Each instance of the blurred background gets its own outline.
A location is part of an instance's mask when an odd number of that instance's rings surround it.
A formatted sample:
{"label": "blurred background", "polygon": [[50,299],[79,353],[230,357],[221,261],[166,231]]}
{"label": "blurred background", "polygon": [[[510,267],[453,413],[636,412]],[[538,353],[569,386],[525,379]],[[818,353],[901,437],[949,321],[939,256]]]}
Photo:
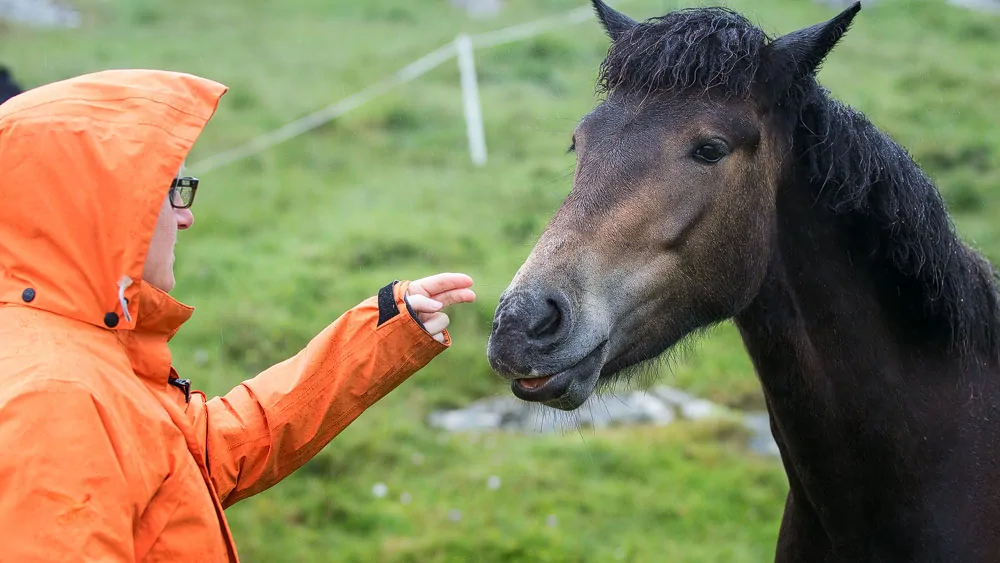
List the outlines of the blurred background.
{"label": "blurred background", "polygon": [[[210,394],[217,394],[296,352],[328,323],[392,279],[413,279],[445,270],[472,274],[480,301],[451,311],[454,346],[360,418],[313,460],[281,484],[227,511],[244,561],[587,561],[756,562],[771,561],[787,483],[762,422],[760,389],[735,329],[726,323],[650,372],[653,378],[598,398],[570,416],[523,408],[488,368],[484,351],[496,300],[570,187],[575,158],[566,152],[575,123],[596,104],[594,80],[608,43],[585,0],[171,0],[0,1],[0,94],[0,99],[21,89],[106,68],[145,67],[189,72],[222,82],[231,88],[187,162],[201,181],[194,229],[180,234],[177,297],[198,311],[172,343],[177,369]],[[1000,128],[996,119],[1000,89],[1000,15],[993,0],[871,0],[821,71],[820,80],[840,99],[861,110],[903,145],[938,183],[965,238],[1000,265]],[[726,2],[775,36],[829,18],[848,3],[830,0],[730,0]],[[470,36],[477,89],[485,146],[471,143],[455,41],[462,33]],[[637,20],[708,1],[621,0],[612,4]]]}

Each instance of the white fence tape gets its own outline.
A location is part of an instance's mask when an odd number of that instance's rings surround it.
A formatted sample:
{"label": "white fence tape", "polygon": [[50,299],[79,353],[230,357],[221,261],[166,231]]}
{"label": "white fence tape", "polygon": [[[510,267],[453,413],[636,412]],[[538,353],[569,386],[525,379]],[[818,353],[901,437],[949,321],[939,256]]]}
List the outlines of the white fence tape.
{"label": "white fence tape", "polygon": [[[456,40],[433,51],[404,67],[395,73],[348,97],[272,131],[254,138],[242,145],[211,156],[190,166],[195,173],[204,174],[257,153],[307,132],[365,104],[375,98],[430,71],[457,55]],[[581,23],[593,17],[592,8],[588,5],[562,14],[467,37],[473,47],[490,47],[523,40],[539,35],[561,25]],[[480,118],[477,133],[475,124],[470,124],[469,140],[474,162],[485,162],[485,145],[473,147],[480,141],[473,140],[473,136],[482,135]],[[478,96],[477,92],[476,110],[466,109],[466,116],[478,112]],[[481,149],[482,155],[475,153]]]}
{"label": "white fence tape", "polygon": [[480,167],[485,165],[487,159],[485,138],[475,65],[473,48],[471,39],[467,34],[462,34],[457,38],[455,43],[460,71],[463,100],[470,154],[473,164]]}
{"label": "white fence tape", "polygon": [[[595,19],[593,9],[590,5],[572,10],[556,16],[552,16],[533,21],[515,25],[505,28],[472,36],[474,47],[490,47],[526,39],[542,34],[560,25],[580,23],[589,19]],[[615,2],[608,2],[609,6]]]}
{"label": "white fence tape", "polygon": [[259,136],[240,146],[209,157],[189,167],[201,175],[236,161],[261,152],[275,145],[300,135],[328,122],[350,111],[391,90],[422,75],[452,58],[455,50],[454,44],[448,44],[411,63],[394,74],[342,100],[285,125],[278,129]]}

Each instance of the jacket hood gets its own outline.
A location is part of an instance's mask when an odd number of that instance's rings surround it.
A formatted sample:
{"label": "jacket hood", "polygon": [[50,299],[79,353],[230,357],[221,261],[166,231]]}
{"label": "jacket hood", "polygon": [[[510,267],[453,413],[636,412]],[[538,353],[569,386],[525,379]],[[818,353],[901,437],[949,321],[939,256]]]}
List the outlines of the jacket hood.
{"label": "jacket hood", "polygon": [[[222,84],[189,74],[153,70],[106,70],[30,89],[0,105],[0,303],[15,303],[41,309],[102,327],[118,329],[133,329],[139,316],[143,266],[158,214],[173,178],[228,88]],[[123,310],[121,296],[128,302],[128,315]]]}

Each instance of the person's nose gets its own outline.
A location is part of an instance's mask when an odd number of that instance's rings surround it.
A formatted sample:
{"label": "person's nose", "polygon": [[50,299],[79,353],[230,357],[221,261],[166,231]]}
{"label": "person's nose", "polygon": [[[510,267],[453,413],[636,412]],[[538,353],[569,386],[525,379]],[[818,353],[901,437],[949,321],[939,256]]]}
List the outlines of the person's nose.
{"label": "person's nose", "polygon": [[194,217],[192,211],[189,209],[175,209],[177,224],[179,230],[184,230],[190,228],[194,222]]}

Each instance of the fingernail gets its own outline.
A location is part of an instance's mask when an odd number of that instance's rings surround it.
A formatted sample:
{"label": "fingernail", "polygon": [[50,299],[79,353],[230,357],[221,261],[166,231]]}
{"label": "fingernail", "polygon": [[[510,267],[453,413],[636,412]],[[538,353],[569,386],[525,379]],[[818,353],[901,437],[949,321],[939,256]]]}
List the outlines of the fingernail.
{"label": "fingernail", "polygon": [[436,300],[431,299],[432,306],[436,308],[440,308],[444,305],[440,302]]}

